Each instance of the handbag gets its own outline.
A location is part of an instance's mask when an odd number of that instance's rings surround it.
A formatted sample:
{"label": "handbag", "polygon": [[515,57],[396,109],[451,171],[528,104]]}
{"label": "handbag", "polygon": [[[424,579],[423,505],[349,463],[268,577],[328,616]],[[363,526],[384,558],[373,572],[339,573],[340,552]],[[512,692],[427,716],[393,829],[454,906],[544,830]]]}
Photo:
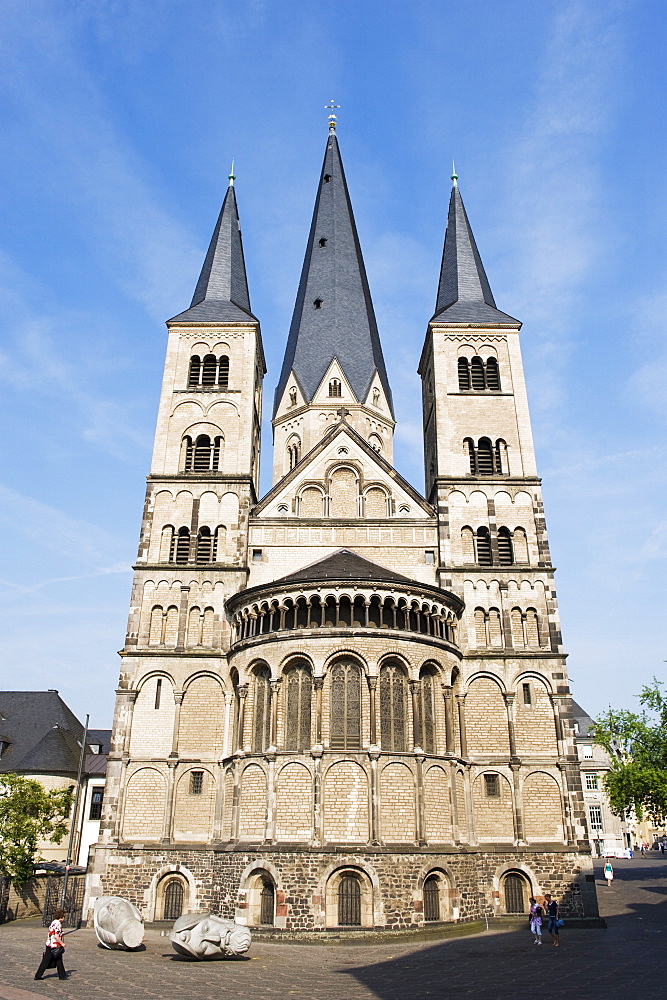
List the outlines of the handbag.
{"label": "handbag", "polygon": [[49,967],[54,968],[58,960],[61,959],[64,953],[64,946],[58,946],[56,947],[47,947],[46,951],[48,952],[49,956]]}
{"label": "handbag", "polygon": [[565,926],[565,923],[563,919],[559,918],[556,922],[556,927],[561,928]]}

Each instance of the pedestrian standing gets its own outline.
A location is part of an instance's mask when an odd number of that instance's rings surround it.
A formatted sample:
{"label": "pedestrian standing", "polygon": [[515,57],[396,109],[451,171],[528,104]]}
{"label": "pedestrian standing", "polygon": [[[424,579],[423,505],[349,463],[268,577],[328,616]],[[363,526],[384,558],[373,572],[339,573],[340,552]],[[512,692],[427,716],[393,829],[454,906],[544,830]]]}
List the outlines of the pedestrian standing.
{"label": "pedestrian standing", "polygon": [[45,948],[40,965],[34,977],[35,980],[41,980],[47,968],[56,967],[59,979],[64,980],[68,978],[64,967],[63,958],[65,947],[63,939],[62,921],[66,915],[66,910],[60,909],[55,912],[53,920],[49,926]]}
{"label": "pedestrian standing", "polygon": [[535,898],[531,896],[530,901],[530,929],[534,937],[534,944],[542,946],[542,908],[537,902]]}
{"label": "pedestrian standing", "polygon": [[548,919],[548,932],[552,939],[554,947],[559,947],[559,904],[549,893],[545,893],[546,906]]}
{"label": "pedestrian standing", "polygon": [[610,888],[614,877],[614,871],[610,861],[606,861],[604,868],[604,876],[607,881],[608,888],[609,886]]}
{"label": "pedestrian standing", "polygon": [[646,846],[644,842],[642,842],[641,845],[640,850],[641,856],[645,858],[646,856]]}

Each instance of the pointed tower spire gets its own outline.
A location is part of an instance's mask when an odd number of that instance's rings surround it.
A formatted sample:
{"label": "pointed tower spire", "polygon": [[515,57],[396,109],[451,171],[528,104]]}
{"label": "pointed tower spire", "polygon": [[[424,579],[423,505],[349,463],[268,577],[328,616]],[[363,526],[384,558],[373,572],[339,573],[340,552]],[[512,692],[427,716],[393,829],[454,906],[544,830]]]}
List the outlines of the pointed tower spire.
{"label": "pointed tower spire", "polygon": [[328,138],[311,227],[282,369],[275,396],[276,411],[292,371],[307,402],[311,402],[333,359],[337,360],[358,402],[364,402],[377,372],[389,407],[392,407],[391,395],[367,278],[335,131],[331,129]]}
{"label": "pointed tower spire", "polygon": [[251,310],[234,183],[234,167],[232,162],[229,185],[210,243],[189,309],[173,318],[170,322],[229,322],[254,320]]}
{"label": "pointed tower spire", "polygon": [[518,321],[497,309],[465,209],[458,185],[458,176],[452,163],[452,187],[435,313],[432,319],[455,323],[492,324],[516,324]]}

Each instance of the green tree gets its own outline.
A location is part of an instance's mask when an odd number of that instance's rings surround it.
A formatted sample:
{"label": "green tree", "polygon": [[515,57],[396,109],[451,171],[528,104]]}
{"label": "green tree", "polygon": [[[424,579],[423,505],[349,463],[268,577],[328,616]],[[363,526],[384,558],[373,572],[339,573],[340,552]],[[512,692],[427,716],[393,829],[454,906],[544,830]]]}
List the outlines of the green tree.
{"label": "green tree", "polygon": [[47,791],[38,781],[10,773],[0,775],[0,875],[22,883],[32,876],[32,867],[39,839],[58,844],[68,831],[67,819],[71,810],[72,794],[70,788]]}
{"label": "green tree", "polygon": [[646,812],[661,823],[667,816],[667,696],[663,691],[663,684],[654,678],[651,685],[643,687],[639,699],[642,709],[639,713],[610,709],[595,720],[591,733],[595,742],[606,750],[611,760],[611,768],[604,780],[611,808],[617,814],[633,808],[640,819]]}

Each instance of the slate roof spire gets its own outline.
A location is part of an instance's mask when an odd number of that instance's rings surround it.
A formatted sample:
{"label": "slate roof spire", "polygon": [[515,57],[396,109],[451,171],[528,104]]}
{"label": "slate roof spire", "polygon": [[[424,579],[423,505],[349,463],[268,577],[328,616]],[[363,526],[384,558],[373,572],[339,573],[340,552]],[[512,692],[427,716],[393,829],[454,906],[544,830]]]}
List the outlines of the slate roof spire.
{"label": "slate roof spire", "polygon": [[232,163],[228,189],[217,221],[189,309],[174,317],[170,322],[223,322],[256,321],[251,311],[242,242],[234,184],[234,167]]}
{"label": "slate roof spire", "polygon": [[340,154],[334,121],[330,127],[303,267],[279,382],[276,389],[274,414],[279,404],[292,370],[307,401],[311,401],[333,359],[337,359],[358,401],[364,401],[377,371],[392,414],[392,399],[360,245]]}
{"label": "slate roof spire", "polygon": [[452,187],[435,313],[432,319],[455,323],[492,324],[509,324],[516,325],[518,321],[497,309],[493,296],[465,209],[458,185],[458,176],[452,163]]}

